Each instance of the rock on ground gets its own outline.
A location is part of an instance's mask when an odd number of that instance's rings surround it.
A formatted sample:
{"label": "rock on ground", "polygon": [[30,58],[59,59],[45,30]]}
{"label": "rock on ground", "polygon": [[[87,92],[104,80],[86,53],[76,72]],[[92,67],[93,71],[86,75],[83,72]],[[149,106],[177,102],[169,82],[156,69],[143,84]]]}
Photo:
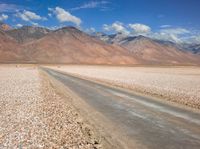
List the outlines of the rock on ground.
{"label": "rock on ground", "polygon": [[[99,148],[97,141],[85,133],[84,127],[81,119],[74,109],[66,102],[67,99],[58,94],[56,91],[45,78],[40,75],[37,68],[31,67],[2,67],[1,65],[0,70],[0,148],[27,148],[31,149],[42,148],[85,148],[83,149],[92,148]],[[69,101],[71,97],[69,95],[68,99]]]}

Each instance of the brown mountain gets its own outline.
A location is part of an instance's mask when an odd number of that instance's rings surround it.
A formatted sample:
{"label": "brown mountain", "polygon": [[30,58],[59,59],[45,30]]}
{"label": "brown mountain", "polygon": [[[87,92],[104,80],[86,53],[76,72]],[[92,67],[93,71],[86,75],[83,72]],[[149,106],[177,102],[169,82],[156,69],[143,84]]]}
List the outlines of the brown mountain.
{"label": "brown mountain", "polygon": [[3,63],[8,63],[19,62],[25,59],[23,56],[22,52],[21,47],[15,40],[10,37],[5,33],[1,31],[0,32],[0,62]]}
{"label": "brown mountain", "polygon": [[143,36],[140,36],[136,37],[129,37],[122,40],[120,44],[124,47],[129,51],[146,63],[149,64],[193,64],[200,63],[200,57],[191,53],[191,52],[186,51],[182,50],[179,49],[174,46],[169,46],[162,44],[159,43],[149,38]]}
{"label": "brown mountain", "polygon": [[43,37],[50,32],[50,30],[45,28],[32,26],[23,26],[23,27],[15,29],[9,30],[6,31],[7,34],[12,37],[17,41],[20,43],[25,43],[39,39]]}
{"label": "brown mountain", "polygon": [[43,28],[35,27],[21,27],[23,28],[6,31],[6,33],[2,31],[0,33],[0,62],[19,62],[46,63],[61,63],[84,64],[170,64],[174,65],[187,64],[200,64],[200,57],[189,52],[184,51],[177,48],[176,46],[163,44],[159,42],[143,36],[133,37],[129,37],[121,39],[119,45],[111,44],[107,43],[89,35],[73,27],[67,27],[63,28],[53,31]]}
{"label": "brown mountain", "polygon": [[32,61],[42,63],[71,63],[80,64],[78,63],[85,64],[134,64],[141,63],[125,49],[115,45],[111,45],[92,37],[81,31],[73,27],[65,27],[49,33],[44,37],[36,41],[31,42],[23,45],[25,55]]}

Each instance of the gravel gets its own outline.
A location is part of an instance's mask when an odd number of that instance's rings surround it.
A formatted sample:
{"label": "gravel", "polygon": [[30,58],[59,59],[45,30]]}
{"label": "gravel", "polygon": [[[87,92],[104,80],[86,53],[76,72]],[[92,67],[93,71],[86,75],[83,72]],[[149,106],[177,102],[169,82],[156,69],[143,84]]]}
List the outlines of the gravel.
{"label": "gravel", "polygon": [[[75,109],[66,102],[66,96],[65,98],[58,94],[54,88],[50,84],[39,72],[37,68],[29,67],[0,66],[0,148],[31,148],[35,149],[40,148],[72,148],[76,149],[81,148],[87,149],[88,148],[101,148],[97,141],[92,137],[92,133],[89,128],[84,126],[81,118],[78,113],[76,113]],[[69,101],[71,97],[69,95],[68,99]]]}
{"label": "gravel", "polygon": [[105,82],[118,86],[126,88],[131,89],[138,92],[163,98],[164,99],[183,104],[195,108],[200,108],[200,67],[118,67],[110,66],[112,67],[104,66],[64,66],[54,67],[56,66],[50,68],[52,68],[66,72],[72,74],[82,76],[87,78]]}

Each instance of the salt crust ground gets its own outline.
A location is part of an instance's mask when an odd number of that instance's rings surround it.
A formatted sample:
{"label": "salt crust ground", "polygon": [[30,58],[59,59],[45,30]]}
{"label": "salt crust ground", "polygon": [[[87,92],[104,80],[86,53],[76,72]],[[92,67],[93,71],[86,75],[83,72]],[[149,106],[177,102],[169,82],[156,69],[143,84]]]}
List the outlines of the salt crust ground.
{"label": "salt crust ground", "polygon": [[83,76],[87,78],[109,83],[118,86],[126,88],[131,89],[138,92],[163,98],[164,99],[183,104],[195,108],[200,108],[200,67],[119,67],[97,66],[55,66],[50,68],[52,68],[72,74],[77,75]]}
{"label": "salt crust ground", "polygon": [[65,101],[65,99],[58,95],[54,89],[51,86],[48,81],[41,77],[37,69],[33,67],[0,67],[0,149],[9,148],[27,148],[32,149],[43,148],[47,149],[56,148],[71,148],[75,149],[81,148],[85,149],[90,148],[98,148],[101,146],[94,145],[95,140],[89,137],[84,133],[82,124],[81,119],[74,109],[68,105]]}

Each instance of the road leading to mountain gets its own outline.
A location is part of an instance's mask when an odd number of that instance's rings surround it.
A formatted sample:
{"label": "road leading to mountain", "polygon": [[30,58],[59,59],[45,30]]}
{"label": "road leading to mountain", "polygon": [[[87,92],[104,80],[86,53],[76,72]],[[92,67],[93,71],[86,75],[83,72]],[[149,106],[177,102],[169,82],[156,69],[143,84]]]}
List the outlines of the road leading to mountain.
{"label": "road leading to mountain", "polygon": [[[146,148],[155,149],[159,148],[166,149],[199,149],[200,145],[200,114],[177,107],[159,102],[146,97],[142,97],[123,90],[117,89],[72,76],[46,68],[43,68],[43,70],[56,79],[61,82],[88,104],[91,108],[95,109],[99,113],[100,113],[116,128],[110,131],[106,130],[106,131],[110,136],[110,138],[114,138],[116,142],[121,142],[121,145],[125,148]],[[104,124],[104,127],[99,127],[99,129],[105,129],[111,124],[106,124],[106,122],[101,121],[101,118],[98,119],[98,115],[96,115],[96,127],[102,123]],[[92,112],[88,113],[88,117],[96,114]]]}

